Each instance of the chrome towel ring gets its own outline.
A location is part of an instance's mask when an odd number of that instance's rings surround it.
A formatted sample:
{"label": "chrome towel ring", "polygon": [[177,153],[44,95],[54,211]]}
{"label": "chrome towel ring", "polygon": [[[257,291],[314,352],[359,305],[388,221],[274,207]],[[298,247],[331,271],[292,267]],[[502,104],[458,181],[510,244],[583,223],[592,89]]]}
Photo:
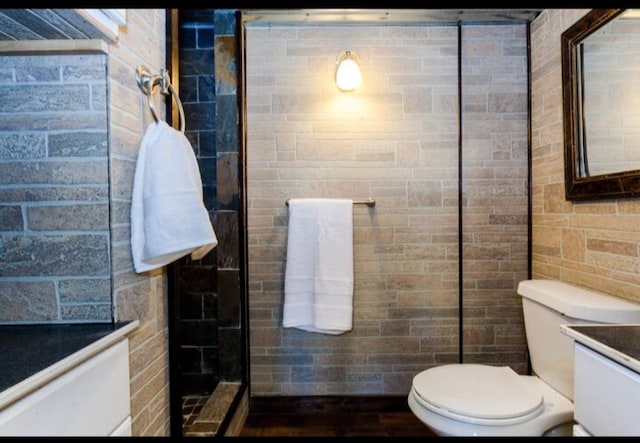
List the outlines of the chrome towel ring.
{"label": "chrome towel ring", "polygon": [[178,107],[180,122],[180,131],[184,133],[186,125],[184,111],[181,101],[178,94],[171,84],[169,74],[167,70],[163,69],[160,74],[152,75],[149,69],[144,65],[139,65],[136,69],[136,80],[139,87],[143,93],[147,96],[149,109],[155,121],[158,122],[159,118],[154,107],[152,97],[155,87],[160,86],[160,92],[164,95],[171,95],[175,101]]}

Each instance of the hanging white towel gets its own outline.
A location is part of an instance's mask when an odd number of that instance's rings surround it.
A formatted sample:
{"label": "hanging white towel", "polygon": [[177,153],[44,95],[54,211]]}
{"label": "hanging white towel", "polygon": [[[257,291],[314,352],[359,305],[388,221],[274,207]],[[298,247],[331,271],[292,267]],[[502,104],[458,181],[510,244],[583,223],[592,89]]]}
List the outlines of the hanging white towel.
{"label": "hanging white towel", "polygon": [[353,234],[352,211],[353,201],[348,199],[290,199],[289,204],[289,218],[283,318],[283,327],[292,327],[308,331],[332,334],[340,334],[352,329],[353,297]]}
{"label": "hanging white towel", "polygon": [[144,134],[139,151],[134,178],[131,209],[131,247],[135,271],[139,273],[159,268],[189,254],[195,260],[200,259],[216,246],[218,242],[207,210],[203,202],[202,182],[198,165],[191,145],[186,137],[162,120],[151,124]]}

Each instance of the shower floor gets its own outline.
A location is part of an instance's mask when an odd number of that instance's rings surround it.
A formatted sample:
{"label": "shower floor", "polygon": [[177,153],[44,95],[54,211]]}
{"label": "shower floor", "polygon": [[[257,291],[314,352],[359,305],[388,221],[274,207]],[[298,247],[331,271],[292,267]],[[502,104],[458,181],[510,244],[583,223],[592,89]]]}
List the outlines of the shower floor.
{"label": "shower floor", "polygon": [[220,382],[210,396],[184,396],[182,400],[183,432],[183,436],[188,437],[213,437],[217,435],[218,430],[228,411],[240,387],[240,383]]}

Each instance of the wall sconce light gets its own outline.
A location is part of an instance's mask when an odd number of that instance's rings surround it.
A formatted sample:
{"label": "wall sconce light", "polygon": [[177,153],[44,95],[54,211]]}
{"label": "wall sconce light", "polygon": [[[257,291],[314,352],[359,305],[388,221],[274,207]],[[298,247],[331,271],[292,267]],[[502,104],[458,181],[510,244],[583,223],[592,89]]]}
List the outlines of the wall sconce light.
{"label": "wall sconce light", "polygon": [[347,50],[340,53],[336,61],[337,66],[335,76],[335,81],[338,88],[342,91],[346,92],[356,90],[361,84],[362,78],[359,66],[360,59],[358,55],[351,51]]}

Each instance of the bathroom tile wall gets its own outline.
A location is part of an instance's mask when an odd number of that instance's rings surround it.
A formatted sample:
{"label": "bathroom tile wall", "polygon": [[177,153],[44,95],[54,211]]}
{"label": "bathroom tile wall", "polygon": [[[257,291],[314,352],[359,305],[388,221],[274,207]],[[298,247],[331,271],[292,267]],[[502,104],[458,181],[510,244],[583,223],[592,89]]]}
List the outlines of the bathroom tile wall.
{"label": "bathroom tile wall", "polygon": [[525,25],[499,26],[462,26],[462,146],[463,304],[463,361],[467,363],[507,364],[519,373],[528,373],[527,352],[520,296],[514,294],[519,282],[528,276],[528,102],[527,29]]}
{"label": "bathroom tile wall", "polygon": [[[214,214],[216,206],[216,163],[215,126],[216,106],[214,68],[214,13],[212,9],[200,10],[185,10],[180,12],[180,93],[185,111],[186,129],[185,133],[191,142],[197,156],[203,183],[203,190],[206,207]],[[180,267],[180,298],[178,303],[180,311],[180,347],[181,379],[183,395],[210,395],[218,384],[218,329],[217,258],[217,246],[201,260],[194,261],[187,257],[179,261]],[[219,230],[214,227],[218,236]]]}
{"label": "bathroom tile wall", "polygon": [[16,55],[0,55],[0,323],[111,322],[110,240],[107,114],[107,56],[103,53],[96,54]]}
{"label": "bathroom tile wall", "polygon": [[240,233],[239,224],[240,210],[238,100],[236,57],[236,19],[234,10],[181,10],[180,17],[181,47],[180,56],[180,91],[183,101],[187,125],[186,133],[196,152],[203,181],[205,204],[211,215],[218,240],[218,246],[200,261],[192,261],[187,257],[180,261],[181,358],[183,395],[210,395],[219,381],[241,381],[245,368],[241,361],[244,356],[241,310],[240,269]]}
{"label": "bathroom tile wall", "polygon": [[[158,74],[165,65],[165,9],[126,9],[127,24],[120,27],[118,41],[114,43],[99,42],[99,55],[56,50],[52,54],[0,57],[0,80],[0,256],[0,322],[67,322],[78,321],[101,322],[138,320],[141,324],[129,337],[132,432],[134,436],[165,436],[169,434],[169,414],[167,314],[166,305],[167,291],[166,272],[161,270],[140,274],[134,273],[130,245],[130,206],[134,171],[141,139],[152,118],[145,96],[136,85],[135,68],[142,63]],[[154,96],[157,111],[164,117],[163,97]]]}
{"label": "bathroom tile wall", "polygon": [[218,373],[220,380],[238,382],[243,381],[247,365],[244,360],[246,353],[245,339],[247,327],[242,315],[242,310],[246,303],[246,293],[241,290],[243,252],[241,220],[242,214],[240,191],[241,185],[240,140],[239,119],[238,60],[236,10],[215,10],[214,21],[215,93],[216,97],[216,197],[217,203],[215,221],[219,242],[217,254],[218,284],[219,358]]}
{"label": "bathroom tile wall", "polygon": [[564,199],[564,161],[561,59],[560,37],[562,33],[584,15],[589,9],[549,10],[544,11],[532,24],[532,120],[533,246],[532,269],[534,278],[550,278],[586,287],[640,303],[640,225],[639,221],[640,201],[636,198],[573,203]]}
{"label": "bathroom tile wall", "polygon": [[[126,9],[127,25],[120,27],[118,43],[109,45],[108,91],[109,95],[109,155],[111,222],[112,279],[115,320],[138,320],[140,325],[129,338],[132,432],[134,436],[168,436],[170,427],[169,402],[167,284],[166,268],[140,274],[134,273],[130,243],[130,210],[133,179],[140,143],[145,131],[153,119],[148,107],[147,98],[136,84],[135,71],[138,65],[146,65],[152,73],[160,73],[165,66],[165,9]],[[156,94],[153,98],[160,119],[164,116],[163,96]]]}
{"label": "bathroom tile wall", "polygon": [[[463,27],[463,177],[459,177],[458,52],[458,28],[454,26],[247,26],[247,166],[251,387],[253,396],[381,394],[407,395],[414,374],[431,366],[458,361],[459,349],[459,179],[463,180],[464,326],[465,354],[471,361],[508,364],[520,372],[526,371],[526,348],[517,282],[526,277],[527,221],[527,127],[526,28],[522,26]],[[354,206],[354,330],[336,337],[281,327],[288,214],[285,199],[299,197],[335,197],[359,199],[374,197],[376,207]],[[363,86],[352,94],[339,93],[333,82],[336,55],[346,48],[358,52],[362,60]]]}

